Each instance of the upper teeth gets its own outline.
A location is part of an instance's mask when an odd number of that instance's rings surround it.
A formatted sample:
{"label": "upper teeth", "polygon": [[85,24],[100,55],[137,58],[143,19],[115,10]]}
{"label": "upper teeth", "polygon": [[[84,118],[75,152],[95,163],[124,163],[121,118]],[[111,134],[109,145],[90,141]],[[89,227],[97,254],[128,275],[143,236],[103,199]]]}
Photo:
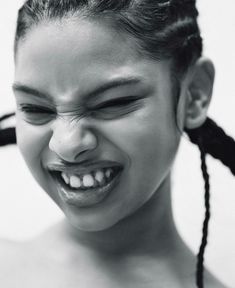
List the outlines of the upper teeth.
{"label": "upper teeth", "polygon": [[107,168],[103,169],[99,169],[90,173],[89,173],[82,175],[71,175],[67,174],[64,172],[61,173],[61,175],[66,184],[70,185],[72,188],[89,187],[95,187],[98,185],[100,186],[105,184],[106,180],[110,178],[111,174],[113,173],[113,169],[111,168]]}
{"label": "upper teeth", "polygon": [[69,183],[65,183],[68,184],[69,184],[73,187],[77,188],[81,187],[81,182],[80,178],[74,175],[73,175],[69,177]]}
{"label": "upper teeth", "polygon": [[103,183],[102,182],[104,179],[104,172],[100,170],[99,170],[95,172],[95,178],[99,183]]}
{"label": "upper teeth", "polygon": [[90,174],[86,174],[88,175],[84,175],[83,178],[83,185],[86,187],[92,187],[95,183],[95,181],[92,175]]}

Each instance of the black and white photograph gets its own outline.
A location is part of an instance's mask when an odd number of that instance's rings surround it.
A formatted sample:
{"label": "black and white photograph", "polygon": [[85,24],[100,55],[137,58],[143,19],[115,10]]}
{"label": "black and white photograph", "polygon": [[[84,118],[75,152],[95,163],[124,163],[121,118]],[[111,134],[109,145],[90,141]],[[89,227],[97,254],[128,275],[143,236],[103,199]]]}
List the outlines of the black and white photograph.
{"label": "black and white photograph", "polygon": [[11,0],[2,2],[0,12],[1,51],[0,56],[0,232],[0,288],[235,288],[235,63],[235,0]]}

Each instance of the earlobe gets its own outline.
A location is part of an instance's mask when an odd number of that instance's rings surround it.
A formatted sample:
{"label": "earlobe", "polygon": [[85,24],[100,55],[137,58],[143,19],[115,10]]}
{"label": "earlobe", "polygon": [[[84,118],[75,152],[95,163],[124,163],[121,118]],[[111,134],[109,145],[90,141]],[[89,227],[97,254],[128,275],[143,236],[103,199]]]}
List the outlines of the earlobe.
{"label": "earlobe", "polygon": [[185,120],[184,124],[185,128],[190,129],[194,129],[200,127],[205,121],[207,117],[207,113],[211,99],[213,88],[214,79],[215,71],[213,63],[208,59],[204,58],[200,58],[195,64],[193,68],[192,73],[190,77],[186,94],[186,101]]}

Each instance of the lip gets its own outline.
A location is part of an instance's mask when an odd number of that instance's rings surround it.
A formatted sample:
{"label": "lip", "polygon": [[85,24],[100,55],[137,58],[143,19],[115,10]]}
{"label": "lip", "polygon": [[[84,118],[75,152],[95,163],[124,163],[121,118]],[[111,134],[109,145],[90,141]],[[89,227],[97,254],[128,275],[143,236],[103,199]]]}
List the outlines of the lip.
{"label": "lip", "polygon": [[[56,185],[58,193],[62,201],[80,208],[84,208],[93,206],[98,204],[106,199],[116,187],[119,183],[123,168],[119,165],[117,169],[116,168],[117,173],[113,179],[109,183],[102,187],[98,187],[84,190],[85,189],[73,189],[66,185],[59,174],[60,172],[64,172],[68,173],[68,169],[58,170],[55,173],[55,170],[50,173]],[[108,166],[102,166],[100,165],[95,169],[96,165],[92,165],[92,170],[89,165],[86,170],[76,169],[70,169],[69,171],[76,174],[82,171],[86,173],[90,171],[98,168],[115,167],[110,165],[110,161]]]}
{"label": "lip", "polygon": [[113,167],[115,168],[122,169],[123,167],[119,163],[112,161],[99,161],[95,162],[89,162],[77,163],[65,165],[60,163],[48,164],[48,166],[47,166],[50,172],[64,172],[68,174],[72,174],[79,175],[88,174],[93,171],[95,170]]}

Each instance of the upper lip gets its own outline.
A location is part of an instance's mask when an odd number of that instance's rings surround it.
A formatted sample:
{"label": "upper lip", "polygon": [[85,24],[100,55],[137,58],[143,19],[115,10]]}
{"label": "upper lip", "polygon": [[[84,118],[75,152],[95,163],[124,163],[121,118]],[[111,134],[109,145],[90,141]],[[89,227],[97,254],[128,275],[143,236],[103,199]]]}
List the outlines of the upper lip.
{"label": "upper lip", "polygon": [[119,163],[112,161],[97,161],[95,162],[89,162],[69,164],[56,163],[52,163],[47,165],[49,170],[52,172],[64,172],[70,174],[88,174],[92,171],[104,168],[115,167],[121,169],[122,167],[123,166]]}

